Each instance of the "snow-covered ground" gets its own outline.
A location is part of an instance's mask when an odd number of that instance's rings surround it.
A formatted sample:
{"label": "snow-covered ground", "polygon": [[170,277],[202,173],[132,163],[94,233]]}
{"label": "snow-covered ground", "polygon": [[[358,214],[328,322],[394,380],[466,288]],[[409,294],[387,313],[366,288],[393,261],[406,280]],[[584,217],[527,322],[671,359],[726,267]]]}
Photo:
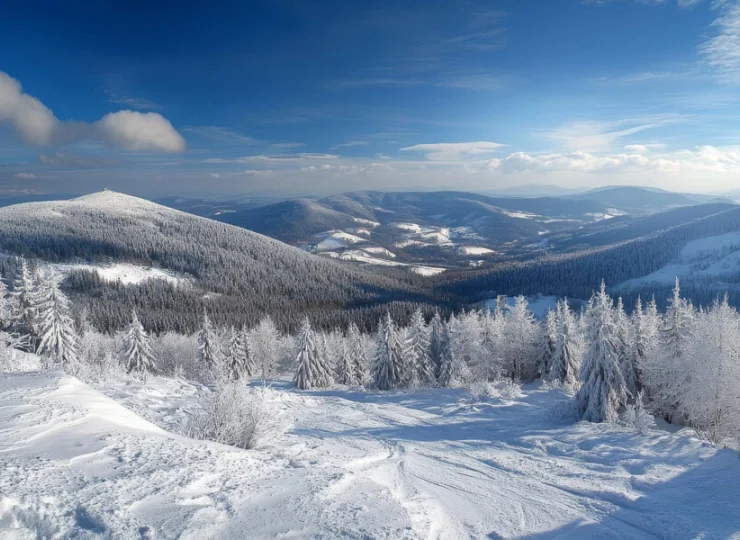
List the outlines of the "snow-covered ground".
{"label": "snow-covered ground", "polygon": [[152,279],[167,281],[174,284],[185,283],[188,279],[171,271],[152,267],[148,267],[125,263],[103,264],[96,265],[83,263],[79,264],[57,263],[42,263],[41,270],[63,277],[76,270],[96,271],[105,282],[120,282],[125,285],[136,284]]}
{"label": "snow-covered ground", "polygon": [[493,254],[496,252],[489,248],[484,247],[468,246],[462,246],[458,248],[458,252],[462,255],[488,255]]}
{"label": "snow-covered ground", "polygon": [[414,266],[410,268],[412,272],[426,277],[440,274],[446,271],[446,268],[423,266]]}
{"label": "snow-covered ground", "polygon": [[[275,382],[277,405],[292,419],[292,430],[263,449],[246,451],[186,438],[167,432],[74,378],[55,373],[0,374],[0,538],[181,538],[185,539],[304,538],[740,538],[740,461],[736,452],[717,449],[697,439],[687,430],[674,433],[655,428],[645,435],[615,425],[575,423],[565,413],[569,398],[559,391],[527,386],[518,397],[475,400],[462,389],[388,393],[341,390],[298,393],[285,382]],[[156,422],[169,427],[173,411],[192,398],[193,387],[152,376],[147,383],[118,381],[104,385],[102,390]]]}
{"label": "snow-covered ground", "polygon": [[[546,316],[548,311],[555,309],[557,304],[557,297],[553,296],[535,295],[526,297],[529,311],[533,313],[537,319],[542,319]],[[492,311],[496,310],[497,299],[493,298],[482,303]],[[515,297],[507,297],[507,305],[513,306],[515,302]]]}
{"label": "snow-covered ground", "polygon": [[740,272],[740,232],[732,232],[726,234],[708,237],[692,241],[686,244],[676,260],[648,275],[626,281],[619,285],[616,289],[627,289],[656,283],[662,285],[669,285],[673,283],[676,277],[683,278],[711,278],[718,281],[725,277],[736,277]]}

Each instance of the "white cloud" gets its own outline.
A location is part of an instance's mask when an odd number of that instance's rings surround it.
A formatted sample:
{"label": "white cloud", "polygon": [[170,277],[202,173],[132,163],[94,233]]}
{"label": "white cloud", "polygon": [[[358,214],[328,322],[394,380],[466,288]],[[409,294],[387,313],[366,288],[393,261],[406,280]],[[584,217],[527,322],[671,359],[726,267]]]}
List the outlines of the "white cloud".
{"label": "white cloud", "polygon": [[23,92],[20,83],[5,73],[0,72],[0,122],[9,123],[26,143],[33,146],[46,146],[56,144],[64,144],[93,139],[105,141],[109,144],[131,150],[145,150],[171,152],[179,152],[185,150],[185,141],[167,119],[156,113],[143,113],[127,110],[107,114],[99,121],[91,125],[83,122],[61,122],[54,116],[53,112],[36,98]]}
{"label": "white cloud", "polygon": [[52,140],[53,134],[59,123],[51,111],[37,99],[23,92],[20,83],[5,73],[0,72],[0,122],[9,122],[24,141],[29,144],[37,146],[48,145]]}
{"label": "white cloud", "polygon": [[227,143],[242,144],[254,144],[258,142],[253,138],[242,134],[229,128],[218,126],[193,126],[184,128],[184,131],[195,134],[201,137]]}
{"label": "white cloud", "polygon": [[700,50],[704,57],[705,63],[714,70],[727,82],[740,83],[740,2],[733,0],[715,0],[713,5],[720,10],[720,14],[711,25],[716,29],[716,34],[701,45]]}
{"label": "white cloud", "polygon": [[647,144],[637,144],[625,145],[624,150],[628,152],[641,153],[647,153],[653,150],[661,149],[665,148],[666,145],[658,143],[651,143]]}
{"label": "white cloud", "polygon": [[419,144],[402,148],[401,151],[410,152],[424,152],[427,159],[433,161],[457,161],[494,153],[507,145],[493,142],[480,141],[478,142],[456,143],[441,143]]}
{"label": "white cloud", "polygon": [[676,115],[657,115],[642,118],[630,119],[625,119],[613,122],[595,122],[589,121],[575,122],[554,130],[542,132],[542,135],[568,149],[591,152],[613,150],[615,145],[622,139],[644,131],[657,128],[664,125],[680,121],[683,117]]}
{"label": "white cloud", "polygon": [[32,173],[28,173],[22,172],[21,173],[13,174],[14,178],[27,180],[32,179],[38,179],[39,177]]}
{"label": "white cloud", "polygon": [[216,179],[220,179],[221,175],[218,173],[217,173],[212,172],[208,175],[212,178]]}
{"label": "white cloud", "polygon": [[208,163],[229,164],[233,163],[240,164],[274,164],[290,162],[296,162],[308,160],[331,160],[338,159],[339,156],[334,154],[312,153],[298,153],[300,154],[277,155],[257,155],[232,158],[209,158],[202,160],[202,163]]}
{"label": "white cloud", "polygon": [[108,143],[134,151],[150,151],[179,152],[184,151],[186,146],[185,141],[168,120],[157,113],[144,113],[128,110],[124,110],[107,114],[94,125]]}

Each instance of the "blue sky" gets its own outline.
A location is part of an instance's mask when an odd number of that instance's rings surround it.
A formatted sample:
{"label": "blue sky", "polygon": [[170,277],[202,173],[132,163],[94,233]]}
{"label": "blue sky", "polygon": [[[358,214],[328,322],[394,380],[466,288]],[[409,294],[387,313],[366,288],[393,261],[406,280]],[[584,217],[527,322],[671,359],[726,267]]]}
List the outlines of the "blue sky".
{"label": "blue sky", "polygon": [[76,193],[108,187],[142,195],[315,195],[359,189],[464,189],[481,191],[532,183],[579,187],[628,184],[701,192],[719,192],[740,188],[740,3],[736,0],[529,0],[416,2],[388,1],[351,2],[267,0],[209,5],[198,2],[167,3],[91,2],[10,2],[0,19],[0,194],[22,190]]}

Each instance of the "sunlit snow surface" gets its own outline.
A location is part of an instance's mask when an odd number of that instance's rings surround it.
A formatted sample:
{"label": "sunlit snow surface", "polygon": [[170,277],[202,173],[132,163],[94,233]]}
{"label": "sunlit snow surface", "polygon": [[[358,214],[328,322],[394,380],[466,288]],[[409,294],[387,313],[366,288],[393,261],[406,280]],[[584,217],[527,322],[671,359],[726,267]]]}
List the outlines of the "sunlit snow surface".
{"label": "sunlit snow surface", "polygon": [[58,373],[0,374],[0,538],[174,538],[195,539],[296,538],[610,538],[739,538],[740,461],[736,452],[714,449],[685,430],[674,434],[655,428],[645,436],[618,426],[575,423],[564,413],[569,398],[559,391],[530,386],[518,397],[476,400],[463,390],[438,389],[415,392],[374,393],[348,389],[296,393],[287,382],[276,381],[277,403],[293,421],[293,430],[261,450],[244,451],[174,435],[154,425],[173,426],[199,390],[187,383],[153,377],[144,383],[123,378],[100,386],[110,398],[71,377]]}

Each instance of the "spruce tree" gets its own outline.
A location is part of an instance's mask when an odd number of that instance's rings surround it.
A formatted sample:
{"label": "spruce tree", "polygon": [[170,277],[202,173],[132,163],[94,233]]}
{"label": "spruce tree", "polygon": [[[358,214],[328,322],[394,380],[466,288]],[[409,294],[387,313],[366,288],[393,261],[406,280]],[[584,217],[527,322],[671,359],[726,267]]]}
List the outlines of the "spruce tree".
{"label": "spruce tree", "polygon": [[384,318],[380,322],[377,335],[377,344],[375,357],[373,367],[373,376],[375,387],[380,390],[389,390],[399,386],[403,383],[402,372],[404,359],[403,354],[403,344],[399,341],[397,329],[389,311]]}
{"label": "spruce tree", "polygon": [[555,352],[549,369],[548,378],[566,385],[572,386],[577,384],[583,351],[583,343],[579,325],[568,304],[567,299],[558,302],[558,322],[559,326]]}
{"label": "spruce tree", "polygon": [[433,366],[435,378],[439,379],[441,373],[442,359],[442,343],[444,328],[444,324],[438,311],[436,311],[429,325],[429,356]]}
{"label": "spruce tree", "polygon": [[364,384],[367,375],[368,365],[367,353],[363,336],[356,324],[351,323],[348,330],[348,353],[350,358],[351,376],[352,385],[360,385]]}
{"label": "spruce tree", "polygon": [[138,318],[135,309],[132,313],[132,319],[130,324],[127,329],[122,332],[123,346],[122,352],[123,358],[123,362],[128,373],[136,372],[141,373],[151,372],[155,371],[155,360],[153,352],[151,348],[149,338]]}
{"label": "spruce tree", "polygon": [[37,307],[38,311],[37,324],[40,339],[37,352],[41,355],[46,355],[61,366],[66,367],[78,361],[79,353],[79,339],[75,331],[74,322],[70,313],[70,303],[64,294],[60,291],[56,282],[51,279],[44,284],[37,297]]}
{"label": "spruce tree", "polygon": [[218,357],[218,350],[215,333],[211,322],[205,309],[204,309],[201,329],[198,336],[198,357],[200,364],[210,370],[213,369]]}
{"label": "spruce tree", "polygon": [[332,381],[331,370],[322,354],[318,345],[315,332],[312,330],[309,319],[306,316],[299,334],[299,341],[298,352],[296,362],[298,366],[294,379],[297,388],[303,390],[315,388],[325,388],[331,386]]}
{"label": "spruce tree", "polygon": [[587,314],[587,340],[589,344],[585,354],[580,374],[581,387],[577,394],[576,399],[580,418],[587,421],[595,422],[616,421],[619,411],[627,402],[627,390],[620,364],[617,330],[614,321],[612,300],[606,292],[605,284],[602,280],[600,291],[592,296]]}
{"label": "spruce tree", "polygon": [[421,310],[417,308],[413,314],[406,335],[406,347],[411,366],[410,373],[410,383],[412,386],[433,384],[436,380],[434,366],[429,353],[430,344],[429,339],[429,331],[425,323]]}

